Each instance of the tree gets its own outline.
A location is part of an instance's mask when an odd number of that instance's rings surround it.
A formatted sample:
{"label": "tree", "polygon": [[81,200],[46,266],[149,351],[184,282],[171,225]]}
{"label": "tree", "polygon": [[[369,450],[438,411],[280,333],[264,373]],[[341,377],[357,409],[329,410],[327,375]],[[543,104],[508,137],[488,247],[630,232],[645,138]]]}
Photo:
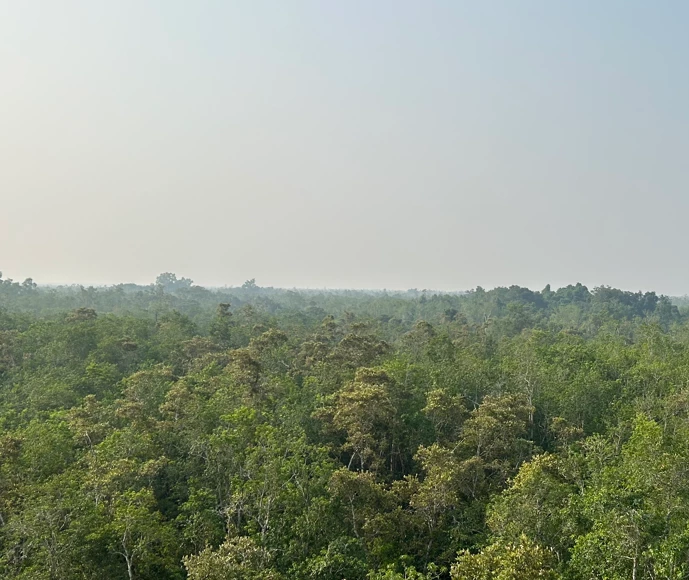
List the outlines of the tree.
{"label": "tree", "polygon": [[164,520],[161,514],[155,510],[155,501],[151,490],[145,488],[138,491],[127,491],[114,497],[110,504],[104,504],[106,523],[100,533],[107,536],[110,550],[124,561],[129,580],[137,578],[153,578],[152,574],[160,567],[173,566],[177,539],[173,527]]}
{"label": "tree", "polygon": [[521,463],[530,458],[533,449],[532,442],[527,439],[529,420],[533,410],[524,397],[518,395],[486,396],[480,406],[473,411],[463,425],[457,451],[461,455],[472,457],[479,461],[490,474],[489,483],[493,488],[502,486],[510,476],[514,474]]}
{"label": "tree", "polygon": [[451,570],[451,580],[557,580],[558,576],[553,569],[554,560],[551,554],[522,535],[516,543],[498,543],[492,544],[477,554],[473,554],[467,551],[461,552]]}
{"label": "tree", "polygon": [[371,369],[359,369],[354,380],[341,390],[336,399],[333,423],[336,428],[346,431],[347,439],[344,448],[351,453],[348,467],[356,464],[362,472],[368,467],[375,470],[380,468],[391,446],[392,425],[395,415],[395,411],[390,392],[390,379],[384,372]]}
{"label": "tree", "polygon": [[265,549],[260,547],[249,537],[236,537],[225,540],[215,551],[209,547],[205,549],[197,555],[188,555],[183,558],[183,562],[188,574],[189,580],[278,580],[282,577],[274,570],[270,568],[270,555]]}
{"label": "tree", "polygon": [[168,272],[159,275],[156,279],[155,285],[167,292],[174,292],[179,290],[192,288],[193,280],[186,278],[177,278],[176,274]]}
{"label": "tree", "polygon": [[216,316],[211,324],[210,331],[210,336],[219,344],[227,348],[232,344],[232,338],[234,323],[232,316],[231,307],[230,303],[220,303],[217,308]]}

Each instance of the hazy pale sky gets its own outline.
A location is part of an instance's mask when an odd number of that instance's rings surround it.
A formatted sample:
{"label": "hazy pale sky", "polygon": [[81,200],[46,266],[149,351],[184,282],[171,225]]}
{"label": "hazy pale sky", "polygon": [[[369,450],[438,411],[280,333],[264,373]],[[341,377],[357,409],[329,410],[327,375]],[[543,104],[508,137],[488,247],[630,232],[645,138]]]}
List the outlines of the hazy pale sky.
{"label": "hazy pale sky", "polygon": [[516,284],[539,288],[577,282],[680,294],[689,293],[689,111],[689,3],[684,1],[584,0],[558,1],[304,1],[0,0],[0,271],[16,280],[31,276],[39,283],[85,283],[152,282],[158,273],[171,270],[205,285],[234,285],[252,277],[265,286],[461,289]]}

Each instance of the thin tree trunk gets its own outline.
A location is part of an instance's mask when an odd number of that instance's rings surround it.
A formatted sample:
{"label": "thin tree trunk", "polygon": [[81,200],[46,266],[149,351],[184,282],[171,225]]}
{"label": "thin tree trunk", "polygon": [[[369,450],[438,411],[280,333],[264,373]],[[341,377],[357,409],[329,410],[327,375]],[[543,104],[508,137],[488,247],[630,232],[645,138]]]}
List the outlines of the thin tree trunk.
{"label": "thin tree trunk", "polygon": [[129,580],[134,580],[133,569],[133,564],[132,557],[128,555],[125,554],[125,560],[126,560],[128,576]]}

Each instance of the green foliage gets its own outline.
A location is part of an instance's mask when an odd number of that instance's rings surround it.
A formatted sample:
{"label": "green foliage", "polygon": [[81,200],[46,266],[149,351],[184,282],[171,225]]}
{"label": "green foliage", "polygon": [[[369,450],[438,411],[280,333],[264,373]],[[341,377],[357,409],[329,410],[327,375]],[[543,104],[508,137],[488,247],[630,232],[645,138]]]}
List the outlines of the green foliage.
{"label": "green foliage", "polygon": [[252,539],[247,537],[236,537],[225,541],[215,551],[207,547],[197,555],[184,556],[183,562],[187,571],[189,580],[278,580],[282,577],[269,567],[270,556],[268,552],[256,545]]}
{"label": "green foliage", "polygon": [[260,287],[252,279],[239,288],[207,290],[168,272],[148,286],[46,288],[0,278],[0,578],[116,580],[239,579],[353,580],[680,579],[688,577],[689,531],[689,320],[665,296],[575,285],[537,292],[515,286],[460,294],[291,291]]}
{"label": "green foliage", "polygon": [[493,543],[476,555],[465,551],[460,554],[456,563],[452,566],[451,575],[452,580],[556,580],[559,576],[551,569],[555,562],[550,553],[522,536],[516,543]]}

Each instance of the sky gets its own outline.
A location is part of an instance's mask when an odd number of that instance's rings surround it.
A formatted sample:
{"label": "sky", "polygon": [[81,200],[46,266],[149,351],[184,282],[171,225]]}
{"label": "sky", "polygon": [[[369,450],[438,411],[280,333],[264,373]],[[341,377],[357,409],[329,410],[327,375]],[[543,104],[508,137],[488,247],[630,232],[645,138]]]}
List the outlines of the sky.
{"label": "sky", "polygon": [[31,276],[37,283],[151,283],[160,272],[171,271],[203,285],[237,285],[253,277],[260,286],[458,290],[516,284],[538,289],[578,282],[677,295],[689,294],[689,162],[689,34],[689,3],[684,1],[576,0],[405,1],[231,0],[0,1],[0,272],[18,281]]}

